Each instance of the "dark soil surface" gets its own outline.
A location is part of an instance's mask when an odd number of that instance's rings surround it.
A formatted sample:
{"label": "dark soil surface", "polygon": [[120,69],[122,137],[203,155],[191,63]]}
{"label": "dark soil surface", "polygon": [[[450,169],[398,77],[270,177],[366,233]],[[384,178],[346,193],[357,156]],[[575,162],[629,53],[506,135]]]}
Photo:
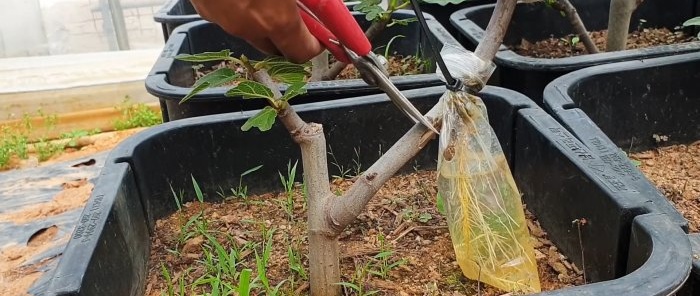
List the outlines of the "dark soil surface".
{"label": "dark soil surface", "polygon": [[644,174],[661,190],[689,222],[689,228],[690,232],[696,232],[700,231],[700,140],[688,145],[681,145],[669,146],[630,155],[631,159],[638,161],[639,167]]}
{"label": "dark soil surface", "polygon": [[[264,254],[265,234],[270,243],[269,257],[262,272],[269,280],[271,287],[281,284],[277,295],[308,295],[308,270],[306,224],[306,207],[300,186],[298,183],[291,196],[291,209],[286,192],[231,198],[219,203],[195,202],[185,204],[180,211],[156,223],[156,234],[152,241],[146,296],[156,296],[172,287],[175,295],[200,295],[212,289],[205,279],[218,277],[236,286],[243,268],[252,269],[252,279],[262,270],[256,267],[256,254]],[[435,198],[437,192],[435,171],[419,171],[410,175],[393,178],[383,186],[356,221],[341,236],[341,264],[342,280],[362,288],[364,292],[379,290],[378,295],[503,295],[503,292],[465,278],[458,267],[445,219],[436,209]],[[528,213],[528,224],[534,244],[541,282],[544,290],[552,290],[583,283],[582,272],[559,253],[533,215]],[[215,251],[217,243],[221,245],[222,254],[234,253],[237,259],[236,272],[220,272],[208,262],[219,262]],[[349,187],[351,180],[337,179],[332,185],[333,192],[341,193]],[[251,295],[272,295],[263,288],[257,286]],[[359,295],[356,291],[346,287],[345,295]],[[299,258],[300,265],[294,265],[294,258]],[[394,266],[382,272],[382,266]],[[185,293],[179,293],[181,283]]]}
{"label": "dark soil surface", "polygon": [[[540,58],[561,58],[588,54],[582,42],[580,41],[572,46],[572,38],[577,35],[572,35],[560,38],[551,38],[535,41],[522,39],[521,44],[511,48],[518,54],[524,56]],[[689,36],[681,32],[673,32],[665,28],[658,29],[644,29],[640,31],[635,31],[629,34],[627,45],[627,49],[636,49],[662,45],[666,45],[690,42],[699,40],[694,36]],[[606,46],[607,30],[589,32],[591,38],[601,52],[606,51]]]}

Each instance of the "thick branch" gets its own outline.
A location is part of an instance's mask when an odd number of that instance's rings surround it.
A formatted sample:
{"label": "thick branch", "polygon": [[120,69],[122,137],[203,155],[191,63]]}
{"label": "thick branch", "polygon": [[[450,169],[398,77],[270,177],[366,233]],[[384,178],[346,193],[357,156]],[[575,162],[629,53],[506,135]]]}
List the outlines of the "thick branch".
{"label": "thick branch", "polygon": [[318,81],[322,80],[324,75],[329,69],[329,54],[327,51],[323,51],[322,53],[315,57],[311,61],[312,66],[311,68],[312,72],[309,81]]}
{"label": "thick branch", "polygon": [[[379,35],[387,26],[391,19],[389,18],[385,20],[384,19],[373,23],[365,32],[365,36],[371,41]],[[336,78],[345,68],[348,64],[338,61],[337,61],[331,65],[330,69],[322,76],[322,80],[332,80]]]}
{"label": "thick branch", "polygon": [[569,0],[558,0],[552,4],[554,8],[561,11],[565,13],[579,38],[580,38],[589,54],[599,53],[599,51],[595,44],[590,37],[586,28],[576,9],[573,5]]}
{"label": "thick branch", "polygon": [[513,0],[498,0],[495,7],[487,27],[483,40],[478,45],[475,51],[476,55],[485,61],[491,61],[495,56],[502,42],[508,28],[511,18],[516,6],[517,1]]}
{"label": "thick branch", "polygon": [[[400,139],[373,165],[361,176],[341,198],[335,198],[330,200],[328,219],[335,231],[339,233],[359,215],[367,203],[385,182],[403,166],[416,156],[432,137],[433,133],[420,124],[416,124]],[[496,7],[486,31],[486,37],[478,46],[475,54],[484,61],[491,61],[495,55],[505,35],[506,30],[514,10],[516,1],[512,0],[498,0]],[[426,115],[439,125],[442,118],[441,104],[437,103]]]}
{"label": "thick branch", "polygon": [[636,10],[637,6],[643,2],[643,0],[612,0],[610,4],[606,51],[610,52],[614,51],[618,51],[626,49],[626,46],[632,13]]}

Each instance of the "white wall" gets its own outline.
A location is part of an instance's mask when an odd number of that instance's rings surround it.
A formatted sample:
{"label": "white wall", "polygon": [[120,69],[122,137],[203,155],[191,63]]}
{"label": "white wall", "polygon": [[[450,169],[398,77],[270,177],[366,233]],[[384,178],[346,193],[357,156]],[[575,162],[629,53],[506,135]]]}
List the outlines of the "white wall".
{"label": "white wall", "polygon": [[28,56],[43,55],[48,54],[47,40],[45,34],[39,0],[0,0],[0,57],[9,57]]}

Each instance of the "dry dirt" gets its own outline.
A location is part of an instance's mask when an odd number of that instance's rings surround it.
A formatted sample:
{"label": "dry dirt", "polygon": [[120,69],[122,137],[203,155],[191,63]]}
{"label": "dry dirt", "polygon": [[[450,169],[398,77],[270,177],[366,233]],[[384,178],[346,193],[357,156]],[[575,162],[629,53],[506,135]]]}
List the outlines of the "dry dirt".
{"label": "dry dirt", "polygon": [[631,154],[630,158],[639,162],[639,168],[668,198],[689,222],[689,228],[690,232],[700,232],[700,140],[688,145],[681,145],[669,146],[639,153]]}
{"label": "dry dirt", "polygon": [[[512,48],[517,54],[525,56],[540,58],[559,58],[583,55],[587,54],[583,42],[579,42],[572,46],[571,40],[576,35],[570,35],[560,38],[550,38],[533,42],[534,41],[522,39],[521,44],[517,45]],[[629,34],[627,45],[627,49],[635,49],[663,45],[675,44],[689,42],[699,40],[694,36],[689,36],[681,32],[673,32],[665,28],[658,29],[644,29],[640,31],[635,31]],[[589,32],[590,37],[602,53],[606,50],[606,46],[607,30]]]}
{"label": "dry dirt", "polygon": [[[60,238],[56,237],[58,230],[57,226],[52,226],[33,235],[25,245],[12,244],[0,246],[0,290],[3,295],[27,295],[27,291],[41,275],[41,268],[57,258],[47,258],[36,264],[27,264],[34,257],[55,246],[65,244],[68,239],[68,235]],[[63,189],[49,202],[34,205],[0,216],[0,221],[6,221],[19,224],[52,216],[83,206],[92,191],[93,185],[85,180],[63,183]]]}
{"label": "dry dirt", "polygon": [[[491,287],[478,286],[477,282],[466,279],[458,267],[445,219],[436,211],[435,171],[421,171],[410,175],[392,178],[385,184],[354,223],[341,236],[341,264],[342,280],[359,284],[367,291],[379,290],[381,295],[498,295],[504,294]],[[211,250],[211,243],[200,235],[194,235],[188,239],[178,239],[191,232],[182,230],[182,225],[201,212],[206,217],[208,231],[227,249],[263,242],[262,230],[274,228],[273,243],[267,274],[273,287],[282,281],[281,295],[304,295],[308,293],[308,282],[289,268],[288,246],[302,254],[304,269],[308,272],[306,225],[306,212],[302,195],[298,186],[293,195],[294,209],[291,218],[284,209],[285,193],[271,193],[250,197],[246,200],[232,199],[217,203],[187,203],[182,210],[156,223],[156,236],[152,238],[152,245],[146,296],[160,295],[167,286],[161,268],[166,267],[176,288],[181,277],[188,286],[206,273],[204,249]],[[528,223],[536,248],[536,256],[543,289],[552,290],[583,283],[582,273],[562,255],[557,250],[535,218],[528,213]],[[388,263],[406,260],[384,277],[365,273],[358,275],[363,266],[375,266],[378,261],[375,256],[387,250],[393,251]],[[255,254],[250,250],[241,252],[238,269],[249,268],[255,270]],[[351,181],[338,179],[332,185],[334,192],[342,192],[348,188]],[[209,290],[200,287],[186,294],[201,294]],[[345,295],[358,295],[347,290]]]}
{"label": "dry dirt", "polygon": [[[36,264],[26,265],[34,257],[56,246],[66,244],[70,237],[56,237],[58,230],[54,225],[34,235],[26,245],[4,244],[0,245],[0,296],[26,295],[27,291],[42,274],[41,268],[57,258],[47,258]],[[26,206],[0,215],[0,221],[22,224],[52,216],[58,215],[77,208],[83,207],[89,198],[94,185],[85,179],[79,179],[61,184],[62,190],[48,202]],[[83,157],[114,148],[119,142],[141,130],[135,129],[98,134],[82,140],[81,148],[70,148],[46,161],[39,164],[35,156],[29,154],[35,161],[26,161],[19,163],[26,167],[34,167]],[[50,183],[55,181],[45,180]]]}

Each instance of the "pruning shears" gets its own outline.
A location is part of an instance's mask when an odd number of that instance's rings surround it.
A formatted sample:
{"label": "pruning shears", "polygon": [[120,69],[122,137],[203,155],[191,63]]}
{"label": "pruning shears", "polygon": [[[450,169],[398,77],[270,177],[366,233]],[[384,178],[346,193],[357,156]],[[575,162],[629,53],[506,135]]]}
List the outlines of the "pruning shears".
{"label": "pruning shears", "polygon": [[309,30],[329,51],[339,61],[353,64],[359,72],[362,79],[368,84],[377,87],[386,93],[395,105],[407,116],[417,123],[421,123],[437,134],[439,133],[428,119],[405,97],[391,81],[385,65],[386,60],[372,52],[370,42],[342,0],[297,0],[297,4],[300,9],[300,16]]}

